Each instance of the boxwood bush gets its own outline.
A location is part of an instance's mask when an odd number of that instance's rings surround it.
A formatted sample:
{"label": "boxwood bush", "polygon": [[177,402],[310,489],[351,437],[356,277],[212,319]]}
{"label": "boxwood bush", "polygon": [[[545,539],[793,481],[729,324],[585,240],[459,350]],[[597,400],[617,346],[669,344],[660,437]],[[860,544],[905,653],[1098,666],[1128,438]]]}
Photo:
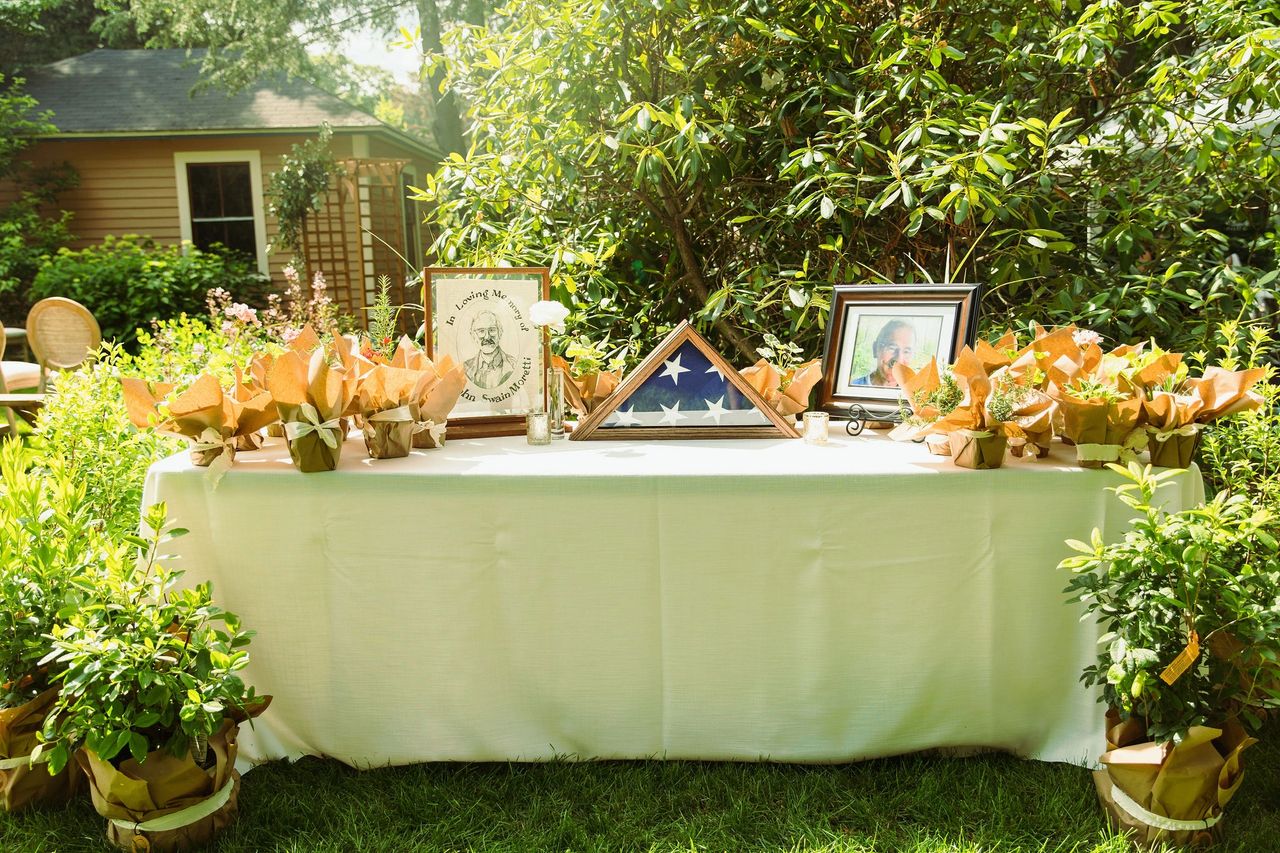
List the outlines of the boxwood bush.
{"label": "boxwood bush", "polygon": [[206,293],[220,287],[245,302],[259,302],[268,281],[250,262],[234,256],[177,247],[159,245],[150,238],[128,235],[119,238],[107,237],[102,244],[79,250],[62,249],[50,257],[37,274],[31,290],[32,301],[52,296],[68,297],[85,305],[98,319],[104,338],[132,345],[138,328],[148,326],[153,320],[173,318],[183,313],[196,314],[204,312]]}

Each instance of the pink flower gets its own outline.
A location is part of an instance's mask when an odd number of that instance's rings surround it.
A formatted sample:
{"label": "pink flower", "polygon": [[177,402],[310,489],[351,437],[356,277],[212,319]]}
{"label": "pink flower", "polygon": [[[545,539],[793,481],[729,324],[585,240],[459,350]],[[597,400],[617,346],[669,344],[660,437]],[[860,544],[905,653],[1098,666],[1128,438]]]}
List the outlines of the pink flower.
{"label": "pink flower", "polygon": [[258,324],[257,310],[250,307],[242,303],[234,303],[224,309],[226,316],[246,324]]}
{"label": "pink flower", "polygon": [[235,328],[235,324],[230,320],[224,320],[221,327],[221,330],[224,335],[231,335]]}
{"label": "pink flower", "polygon": [[287,345],[292,343],[300,334],[302,330],[291,327],[285,327],[281,333],[282,341]]}
{"label": "pink flower", "polygon": [[203,357],[206,353],[206,347],[202,344],[198,344],[192,345],[192,354],[197,357]]}
{"label": "pink flower", "polygon": [[286,280],[290,284],[295,284],[299,279],[299,275],[296,269],[292,264],[288,264],[283,268],[282,272]]}

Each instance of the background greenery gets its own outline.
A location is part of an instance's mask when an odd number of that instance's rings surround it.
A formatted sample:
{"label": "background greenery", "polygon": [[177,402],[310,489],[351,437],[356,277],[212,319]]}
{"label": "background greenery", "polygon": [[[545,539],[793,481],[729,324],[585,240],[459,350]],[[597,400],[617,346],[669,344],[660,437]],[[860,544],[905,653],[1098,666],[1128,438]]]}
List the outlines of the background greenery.
{"label": "background greenery", "polygon": [[966,280],[986,284],[985,327],[1078,321],[1122,342],[1155,336],[1167,347],[1197,349],[1219,321],[1252,311],[1260,291],[1274,283],[1277,170],[1277,6],[1251,0],[1025,3],[981,0],[870,4],[805,0],[647,3],[640,0],[512,0],[500,13],[501,26],[454,28],[445,53],[430,58],[468,105],[475,136],[469,152],[454,154],[421,190],[433,206],[439,254],[446,263],[525,262],[553,265],[558,294],[580,308],[574,329],[643,351],[661,330],[691,314],[713,328],[724,346],[749,359],[761,329],[792,336],[815,354],[821,341],[829,284],[846,281]]}
{"label": "background greenery", "polygon": [[139,327],[146,328],[153,320],[173,318],[185,313],[199,313],[204,309],[208,292],[220,288],[248,301],[263,302],[267,282],[252,261],[231,255],[158,245],[149,238],[127,235],[119,238],[108,237],[103,243],[80,250],[63,248],[44,262],[29,291],[32,302],[52,295],[71,298],[85,305],[95,315],[105,339],[127,344],[135,340]]}

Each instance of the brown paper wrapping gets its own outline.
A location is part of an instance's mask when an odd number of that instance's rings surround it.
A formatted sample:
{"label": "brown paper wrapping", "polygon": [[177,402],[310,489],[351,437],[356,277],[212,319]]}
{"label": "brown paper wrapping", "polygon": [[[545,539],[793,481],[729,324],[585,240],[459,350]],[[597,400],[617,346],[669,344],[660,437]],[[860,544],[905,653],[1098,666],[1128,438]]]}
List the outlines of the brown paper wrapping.
{"label": "brown paper wrapping", "polygon": [[811,389],[822,379],[821,359],[815,359],[788,369],[784,374],[762,357],[755,365],[738,372],[761,396],[761,397],[780,414],[786,417],[793,417],[807,410]]}
{"label": "brown paper wrapping", "polygon": [[1013,359],[1012,353],[1016,348],[1016,338],[1012,330],[1008,330],[998,341],[991,343],[980,339],[975,346],[975,354],[982,363],[988,375],[992,375],[997,371],[1010,365]]}
{"label": "brown paper wrapping", "polygon": [[1152,466],[1174,468],[1187,468],[1191,465],[1200,441],[1200,432],[1199,425],[1190,425],[1183,430],[1175,431],[1164,431],[1148,428],[1148,448],[1150,452],[1150,458]]}
{"label": "brown paper wrapping", "polygon": [[1004,433],[997,431],[978,431],[967,429],[960,429],[949,432],[950,450],[955,466],[972,469],[994,469],[1002,466],[1008,441]]}
{"label": "brown paper wrapping", "polygon": [[[1080,445],[1107,445],[1119,448],[1132,443],[1132,436],[1137,428],[1142,410],[1142,400],[1136,398],[1117,402],[1100,399],[1081,400],[1054,387],[1056,401],[1063,416],[1062,434],[1064,439],[1077,446],[1079,452]],[[1094,460],[1080,459],[1082,467],[1099,468],[1104,463]]]}
{"label": "brown paper wrapping", "polygon": [[563,357],[552,355],[551,360],[552,367],[557,367],[562,370],[568,381],[566,399],[572,409],[582,416],[590,414],[615,391],[621,380],[620,373],[609,371],[591,371],[575,375],[571,365]]}
{"label": "brown paper wrapping", "polygon": [[1258,408],[1262,402],[1262,397],[1250,389],[1266,375],[1263,367],[1233,372],[1212,365],[1206,369],[1202,378],[1188,380],[1186,384],[1191,394],[1202,402],[1196,417],[1197,422],[1205,423],[1240,412]]}
{"label": "brown paper wrapping", "polygon": [[277,357],[267,378],[267,387],[277,406],[281,420],[289,431],[301,429],[306,432],[289,439],[290,454],[295,466],[304,473],[334,470],[340,458],[345,432],[339,425],[317,427],[316,423],[327,425],[339,420],[351,401],[345,370],[329,366],[329,352],[317,350],[306,357],[294,350]]}
{"label": "brown paper wrapping", "polygon": [[[206,843],[227,827],[235,817],[240,777],[235,771],[237,723],[228,718],[208,740],[208,746],[215,758],[214,767],[206,770],[197,765],[190,755],[177,758],[164,749],[149,752],[142,764],[129,757],[119,761],[118,767],[83,748],[76,755],[77,762],[88,778],[92,801],[98,813],[108,819],[107,838],[122,850],[176,851],[189,849]],[[177,829],[155,832],[141,832],[124,828],[110,821],[114,819],[136,824],[164,816],[200,803],[220,791],[229,782],[234,783],[231,795],[226,804],[209,816]]]}
{"label": "brown paper wrapping", "polygon": [[[207,467],[225,454],[229,465],[237,444],[277,419],[278,412],[271,395],[264,390],[255,392],[241,388],[239,400],[234,393],[224,392],[218,380],[209,374],[203,374],[196,379],[188,389],[175,395],[173,385],[166,383],[150,384],[140,379],[126,377],[121,379],[127,411],[132,422],[139,427],[153,426],[159,430],[180,435],[197,444],[192,453],[193,465]],[[167,399],[168,419],[160,414],[159,407]],[[209,436],[217,436],[216,441],[210,442]]]}
{"label": "brown paper wrapping", "polygon": [[[15,812],[36,806],[61,804],[71,798],[81,787],[81,775],[75,767],[65,767],[59,774],[50,776],[46,763],[0,770],[0,808],[7,812]],[[57,687],[44,691],[29,701],[17,707],[0,709],[0,758],[11,759],[30,755],[39,743],[37,735],[57,697]]]}
{"label": "brown paper wrapping", "polygon": [[1105,768],[1094,772],[1095,787],[1112,824],[1145,849],[1164,844],[1172,846],[1203,846],[1213,843],[1221,832],[1221,822],[1211,830],[1169,830],[1150,826],[1141,818],[1131,814],[1117,801],[1112,788],[1118,788],[1141,807],[1156,815],[1177,820],[1196,821],[1219,816],[1243,782],[1242,751],[1257,741],[1247,736],[1237,722],[1231,721],[1222,728],[1192,727],[1182,742],[1160,744],[1146,740],[1145,729],[1136,718],[1121,722],[1114,709],[1107,714],[1108,751],[1100,758]]}
{"label": "brown paper wrapping", "polygon": [[372,459],[402,458],[408,456],[413,444],[415,423],[411,420],[401,421],[366,421],[362,430],[367,452]]}

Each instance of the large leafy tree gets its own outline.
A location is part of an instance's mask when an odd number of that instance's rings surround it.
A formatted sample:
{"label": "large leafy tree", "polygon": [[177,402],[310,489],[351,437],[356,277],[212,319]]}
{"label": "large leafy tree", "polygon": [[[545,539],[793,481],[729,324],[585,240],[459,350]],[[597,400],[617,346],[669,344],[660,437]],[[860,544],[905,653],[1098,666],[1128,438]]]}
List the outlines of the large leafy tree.
{"label": "large leafy tree", "polygon": [[[316,74],[312,52],[333,52],[351,30],[369,28],[387,33],[395,32],[406,17],[418,21],[411,36],[432,53],[441,52],[444,32],[453,22],[482,27],[486,13],[486,0],[394,0],[373,4],[352,0],[206,0],[129,0],[129,11],[140,32],[150,37],[149,46],[196,46],[209,48],[204,67],[206,82],[235,90],[267,72],[283,71],[312,79]],[[453,153],[467,150],[460,106],[452,90],[444,85],[444,69],[435,64],[424,67],[420,96],[430,104],[432,134],[442,149]],[[332,66],[321,79],[333,76]]]}
{"label": "large leafy tree", "polygon": [[449,71],[445,83],[469,105],[476,138],[471,152],[455,154],[422,190],[434,206],[438,250],[446,261],[550,263],[561,295],[587,306],[577,329],[590,337],[641,344],[686,315],[695,317],[747,357],[762,330],[786,332],[816,351],[831,283],[953,277],[987,284],[986,323],[1083,321],[1118,339],[1157,336],[1171,345],[1197,345],[1215,320],[1244,311],[1275,274],[1271,246],[1277,190],[1280,20],[1274,3],[1247,0],[1111,1],[918,0],[904,4],[801,0],[748,0],[732,8],[711,0],[515,0],[496,14],[501,27],[455,29],[436,64]]}
{"label": "large leafy tree", "polygon": [[11,73],[86,52],[100,47],[131,48],[143,46],[128,15],[122,12],[116,0],[4,0],[0,5],[0,73]]}

